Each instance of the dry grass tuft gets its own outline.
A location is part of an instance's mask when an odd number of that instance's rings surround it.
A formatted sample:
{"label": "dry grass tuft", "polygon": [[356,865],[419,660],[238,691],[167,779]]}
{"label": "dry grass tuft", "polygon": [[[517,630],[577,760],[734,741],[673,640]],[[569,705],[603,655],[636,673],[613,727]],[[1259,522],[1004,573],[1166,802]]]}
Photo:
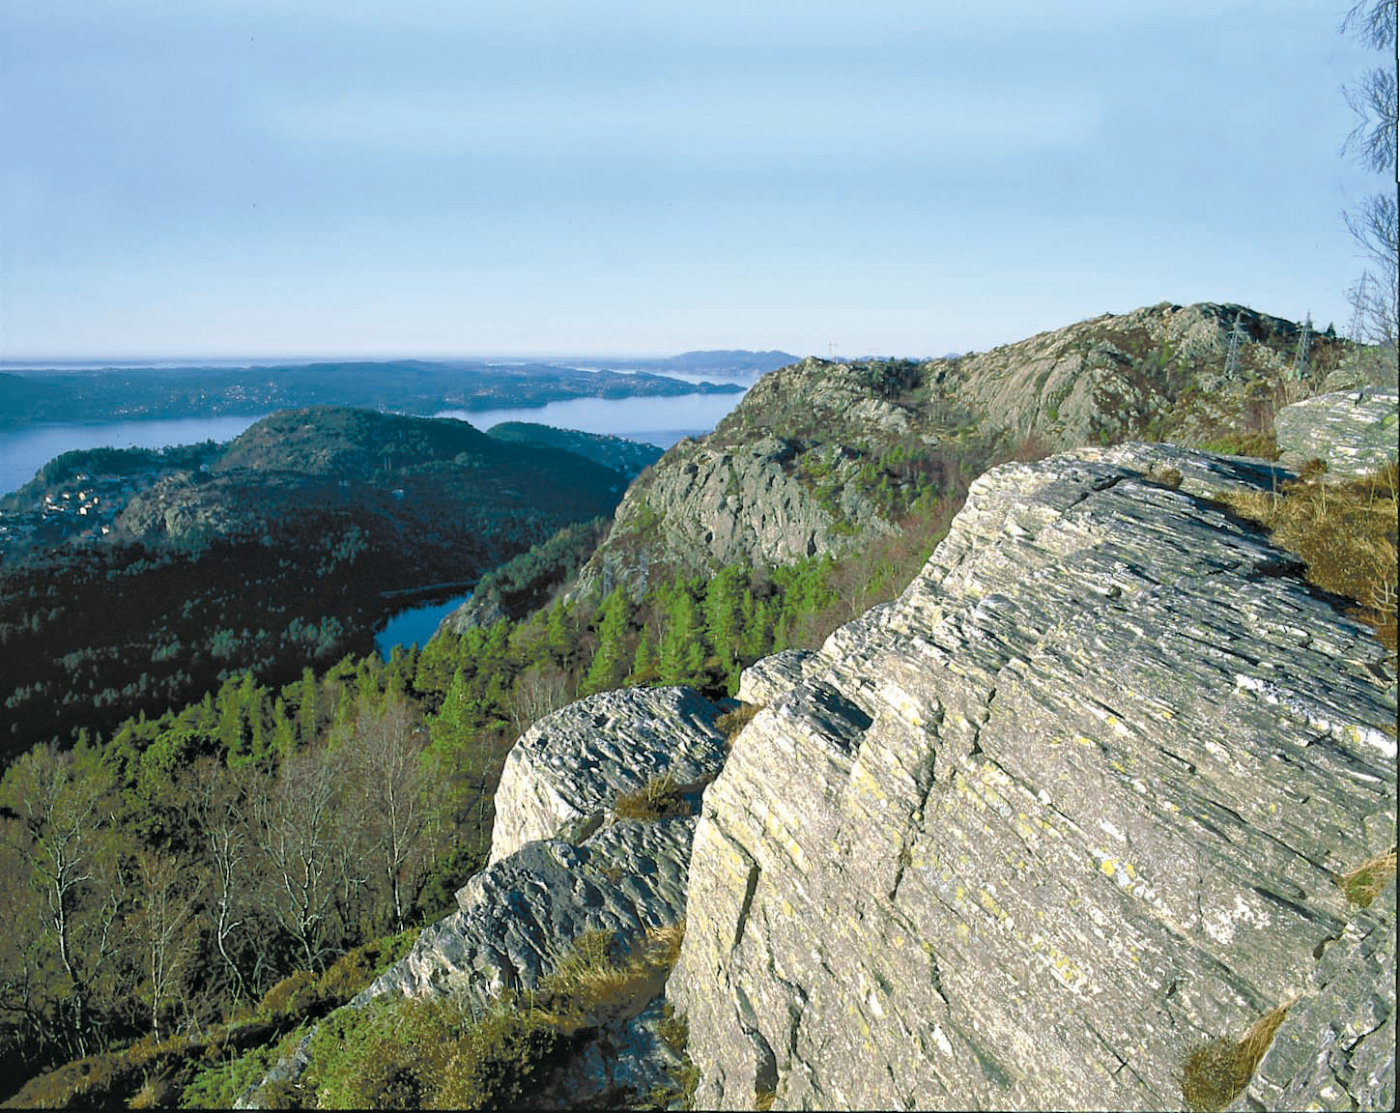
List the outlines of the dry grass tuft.
{"label": "dry grass tuft", "polygon": [[1211,1113],[1225,1108],[1245,1089],[1287,1014],[1289,1004],[1273,1010],[1255,1022],[1238,1043],[1219,1038],[1202,1044],[1189,1053],[1183,1065],[1181,1088],[1187,1107],[1195,1113]]}
{"label": "dry grass tuft", "polygon": [[615,799],[614,812],[617,818],[652,822],[688,813],[689,805],[672,774],[668,771],[650,780],[639,789],[629,793],[622,793]]}
{"label": "dry grass tuft", "polygon": [[1336,877],[1337,884],[1341,887],[1349,902],[1360,907],[1368,907],[1380,894],[1397,871],[1397,849],[1392,847],[1389,852],[1371,859],[1345,874]]}
{"label": "dry grass tuft", "polygon": [[596,1024],[601,1017],[619,1011],[655,994],[678,958],[685,928],[684,922],[649,930],[644,940],[628,954],[615,957],[616,941],[613,932],[588,930],[575,940],[572,950],[558,961],[554,971],[541,980],[536,995],[536,1006],[547,1011],[554,1023],[567,1031],[586,1024]]}
{"label": "dry grass tuft", "polygon": [[1262,524],[1271,531],[1272,540],[1305,561],[1309,581],[1329,592],[1350,598],[1360,604],[1354,615],[1374,628],[1381,642],[1394,654],[1397,647],[1396,619],[1397,573],[1397,467],[1393,462],[1370,476],[1349,482],[1323,483],[1317,470],[1308,478],[1284,484],[1278,493],[1251,491],[1228,495],[1224,501],[1237,515]]}
{"label": "dry grass tuft", "polygon": [[1149,483],[1171,490],[1179,489],[1183,481],[1183,476],[1179,469],[1172,467],[1153,466],[1149,471],[1146,477]]}
{"label": "dry grass tuft", "polygon": [[725,734],[727,749],[732,749],[735,741],[746,725],[764,708],[763,704],[742,703],[739,707],[720,716],[716,722],[716,726]]}

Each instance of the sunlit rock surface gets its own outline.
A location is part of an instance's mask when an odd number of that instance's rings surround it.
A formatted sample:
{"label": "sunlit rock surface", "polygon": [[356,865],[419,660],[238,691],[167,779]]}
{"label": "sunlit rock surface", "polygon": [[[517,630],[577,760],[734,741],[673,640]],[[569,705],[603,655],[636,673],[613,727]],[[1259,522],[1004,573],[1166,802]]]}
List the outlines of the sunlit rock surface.
{"label": "sunlit rock surface", "polygon": [[1396,441],[1400,436],[1400,397],[1394,392],[1365,388],[1351,391],[1321,394],[1281,409],[1274,419],[1282,464],[1297,467],[1314,458],[1327,462],[1329,475],[1351,478],[1379,468],[1400,454]]}
{"label": "sunlit rock surface", "polygon": [[669,775],[680,789],[697,791],[716,777],[725,759],[724,734],[714,725],[722,710],[689,688],[632,689],[596,694],[544,717],[522,737],[508,755],[495,798],[495,818],[490,859],[495,864],[532,840],[557,837],[578,844],[603,825],[619,795],[638,791],[655,778]]}
{"label": "sunlit rock surface", "polygon": [[[706,797],[692,855],[685,944],[667,993],[690,1020],[690,1054],[702,1072],[698,1107],[746,1108],[774,1096],[775,1107],[978,1108],[1181,1108],[1181,1064],[1202,1041],[1239,1038],[1264,1013],[1293,1001],[1289,1025],[1342,976],[1319,972],[1365,923],[1333,878],[1396,844],[1396,691],[1392,665],[1371,633],[1301,582],[1296,562],[1210,500],[1233,486],[1268,488],[1280,478],[1270,466],[1161,446],[1128,445],[995,469],[977,481],[951,533],[904,595],[836,632],[816,659],[764,666],[746,688],[766,708],[747,726]],[[1395,1010],[1393,978],[1372,993],[1381,1022]],[[1294,1078],[1268,1075],[1274,1094],[1289,1093]]]}

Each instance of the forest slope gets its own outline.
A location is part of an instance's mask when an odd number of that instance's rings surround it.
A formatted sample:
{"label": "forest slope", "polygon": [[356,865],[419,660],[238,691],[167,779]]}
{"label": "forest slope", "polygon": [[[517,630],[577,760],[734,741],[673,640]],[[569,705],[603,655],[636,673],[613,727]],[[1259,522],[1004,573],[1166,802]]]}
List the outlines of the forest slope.
{"label": "forest slope", "polygon": [[[38,544],[0,572],[0,647],[5,657],[5,752],[82,729],[103,732],[141,709],[153,713],[213,691],[230,674],[249,667],[267,682],[286,683],[308,665],[328,664],[349,651],[368,652],[372,631],[391,609],[386,594],[442,583],[464,584],[565,525],[604,514],[615,505],[626,482],[621,474],[567,451],[489,437],[467,424],[325,407],[280,412],[256,424],[229,445],[168,453],[98,451],[61,456],[8,502],[53,528],[73,531],[63,544]],[[110,494],[82,505],[92,516],[56,510],[98,489]]]}

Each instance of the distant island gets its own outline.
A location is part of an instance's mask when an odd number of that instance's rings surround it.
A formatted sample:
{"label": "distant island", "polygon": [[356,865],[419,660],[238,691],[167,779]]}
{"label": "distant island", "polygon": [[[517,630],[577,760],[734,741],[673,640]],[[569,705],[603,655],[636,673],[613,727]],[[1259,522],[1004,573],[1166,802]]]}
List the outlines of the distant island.
{"label": "distant island", "polygon": [[532,362],[444,361],[356,361],[226,367],[202,366],[15,369],[0,373],[0,429],[42,423],[76,423],[261,414],[285,408],[329,404],[361,407],[427,416],[449,409],[471,411],[538,406],[576,398],[664,397],[696,393],[738,393],[744,388],[737,383],[685,382],[648,368],[670,369],[672,373],[752,376],[794,360],[783,353],[718,352],[689,354],[641,365],[634,361],[600,361],[576,367]]}

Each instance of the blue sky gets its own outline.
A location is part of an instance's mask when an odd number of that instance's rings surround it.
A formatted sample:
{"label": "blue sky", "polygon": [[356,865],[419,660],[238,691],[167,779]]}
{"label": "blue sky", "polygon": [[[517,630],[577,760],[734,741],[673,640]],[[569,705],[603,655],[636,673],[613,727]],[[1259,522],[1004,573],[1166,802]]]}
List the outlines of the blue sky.
{"label": "blue sky", "polygon": [[0,4],[0,359],[656,353],[715,347],[783,348],[798,354],[921,355],[985,348],[1089,317],[1159,302],[1238,301],[1283,316],[1346,324],[1345,289],[1362,269],[1339,213],[1378,183],[1338,156],[1351,121],[1339,87],[1375,59],[1335,33],[1346,3],[1329,0],[1001,0],[997,3],[802,0],[450,3],[3,0]]}

